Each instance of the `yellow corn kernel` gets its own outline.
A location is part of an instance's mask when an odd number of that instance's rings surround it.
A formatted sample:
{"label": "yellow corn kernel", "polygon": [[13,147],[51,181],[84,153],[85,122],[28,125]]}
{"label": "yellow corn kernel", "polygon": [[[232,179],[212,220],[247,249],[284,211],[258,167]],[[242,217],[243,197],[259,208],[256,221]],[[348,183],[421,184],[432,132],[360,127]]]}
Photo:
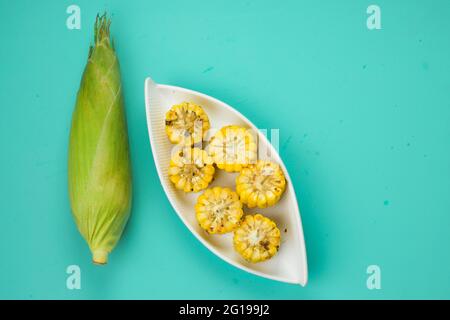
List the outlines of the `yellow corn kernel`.
{"label": "yellow corn kernel", "polygon": [[209,184],[212,180],[215,172],[214,166],[212,164],[212,159],[207,155],[206,151],[196,148],[185,147],[181,149],[173,154],[168,171],[169,178],[176,188],[185,192],[198,192],[207,188]]}
{"label": "yellow corn kernel", "polygon": [[173,106],[166,114],[165,124],[166,132],[171,142],[175,144],[181,144],[185,146],[190,146],[196,144],[201,143],[205,137],[208,129],[210,128],[210,124],[208,116],[200,106],[190,102],[185,102]]}
{"label": "yellow corn kernel", "polygon": [[256,163],[244,168],[236,179],[236,189],[242,203],[246,204],[250,208],[256,207],[263,208],[275,205],[280,199],[286,187],[286,179],[279,165],[269,161],[259,160]]}
{"label": "yellow corn kernel", "polygon": [[257,148],[256,139],[250,129],[233,125],[222,127],[212,138],[208,147],[208,151],[218,168],[222,169],[228,172],[239,172],[245,167],[252,163],[255,163],[257,158]]}
{"label": "yellow corn kernel", "polygon": [[214,187],[214,188],[205,190],[205,192],[201,195],[199,197],[195,206],[196,216],[199,225],[206,231],[211,234],[224,234],[232,231],[239,225],[242,215],[243,215],[242,204],[239,200],[237,193],[228,188]]}
{"label": "yellow corn kernel", "polygon": [[233,240],[235,250],[246,260],[253,263],[261,262],[269,259],[277,253],[280,245],[280,232],[276,225],[276,223],[268,218],[258,214],[254,215],[247,215],[244,219],[239,227],[235,230]]}

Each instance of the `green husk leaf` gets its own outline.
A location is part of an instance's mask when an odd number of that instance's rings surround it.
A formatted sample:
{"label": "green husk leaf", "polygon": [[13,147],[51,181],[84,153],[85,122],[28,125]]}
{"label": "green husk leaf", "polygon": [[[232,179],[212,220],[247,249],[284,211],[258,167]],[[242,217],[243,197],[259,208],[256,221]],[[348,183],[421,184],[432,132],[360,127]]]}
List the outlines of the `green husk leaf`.
{"label": "green husk leaf", "polygon": [[94,45],[90,47],[88,61],[82,77],[72,118],[69,147],[68,176],[70,201],[74,219],[80,232],[89,245],[95,263],[102,264],[106,263],[108,254],[113,250],[120,238],[129,217],[131,205],[132,191],[131,169],[126,121],[119,66],[117,58],[110,39],[110,20],[105,14],[96,18],[94,29]]}

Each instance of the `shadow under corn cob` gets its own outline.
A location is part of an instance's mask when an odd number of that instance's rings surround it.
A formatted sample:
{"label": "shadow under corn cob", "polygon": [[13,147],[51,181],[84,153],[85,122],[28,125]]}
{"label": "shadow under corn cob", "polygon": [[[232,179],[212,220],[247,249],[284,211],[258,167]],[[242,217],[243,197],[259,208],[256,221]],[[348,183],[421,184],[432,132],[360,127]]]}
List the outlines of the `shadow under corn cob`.
{"label": "shadow under corn cob", "polygon": [[119,65],[110,36],[110,20],[104,15],[96,18],[94,33],[95,44],[90,47],[88,61],[83,74],[72,118],[72,125],[70,135],[68,170],[69,192],[73,216],[80,232],[88,244],[92,253],[94,263],[106,264],[108,255],[115,246],[120,238],[129,216],[130,212],[132,193],[132,184],[127,129],[121,83]]}

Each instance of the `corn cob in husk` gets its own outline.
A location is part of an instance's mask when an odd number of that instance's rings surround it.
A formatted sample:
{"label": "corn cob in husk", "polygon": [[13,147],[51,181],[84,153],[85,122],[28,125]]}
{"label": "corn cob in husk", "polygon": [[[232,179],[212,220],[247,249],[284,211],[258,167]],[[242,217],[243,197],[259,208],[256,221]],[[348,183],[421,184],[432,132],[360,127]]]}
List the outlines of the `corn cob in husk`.
{"label": "corn cob in husk", "polygon": [[96,18],[94,31],[95,35],[95,43],[90,48],[88,61],[83,74],[73,114],[70,136],[68,170],[69,192],[73,216],[80,232],[88,244],[93,256],[94,263],[105,264],[109,253],[113,250],[120,238],[129,217],[132,194],[131,166],[130,162],[127,129],[121,83],[119,65],[109,33],[110,20],[104,15]]}

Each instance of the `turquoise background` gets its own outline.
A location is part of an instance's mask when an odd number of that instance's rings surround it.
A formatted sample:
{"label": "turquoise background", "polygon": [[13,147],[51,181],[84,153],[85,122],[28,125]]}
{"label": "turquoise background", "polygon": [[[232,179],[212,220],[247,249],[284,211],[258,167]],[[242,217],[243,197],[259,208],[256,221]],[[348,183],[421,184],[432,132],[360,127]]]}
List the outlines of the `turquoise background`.
{"label": "turquoise background", "polygon": [[[311,299],[450,298],[450,33],[450,1],[361,1],[165,1],[0,1],[0,134],[2,155],[0,159],[0,298],[43,299],[181,298],[256,299]],[[216,97],[237,108],[259,127],[280,129],[280,151],[295,185],[299,200],[306,240],[310,273],[307,287],[279,283],[248,274],[225,263],[204,248],[184,226],[170,206],[159,183],[148,140],[144,106],[144,78],[150,75],[158,82],[190,88]],[[112,32],[121,66],[126,103],[134,178],[134,196],[132,217],[121,241],[106,267],[93,266],[88,248],[77,231],[70,212],[67,190],[67,150],[71,114],[93,33],[92,28],[96,13],[105,10],[113,15]],[[82,290],[66,290],[66,267],[72,264],[80,265],[82,274]],[[380,5],[382,14],[382,30],[368,30],[366,8],[373,3]],[[373,264],[379,265],[382,273],[382,290],[368,290],[366,268]],[[73,3],[81,7],[82,30],[68,30],[66,8]]]}

